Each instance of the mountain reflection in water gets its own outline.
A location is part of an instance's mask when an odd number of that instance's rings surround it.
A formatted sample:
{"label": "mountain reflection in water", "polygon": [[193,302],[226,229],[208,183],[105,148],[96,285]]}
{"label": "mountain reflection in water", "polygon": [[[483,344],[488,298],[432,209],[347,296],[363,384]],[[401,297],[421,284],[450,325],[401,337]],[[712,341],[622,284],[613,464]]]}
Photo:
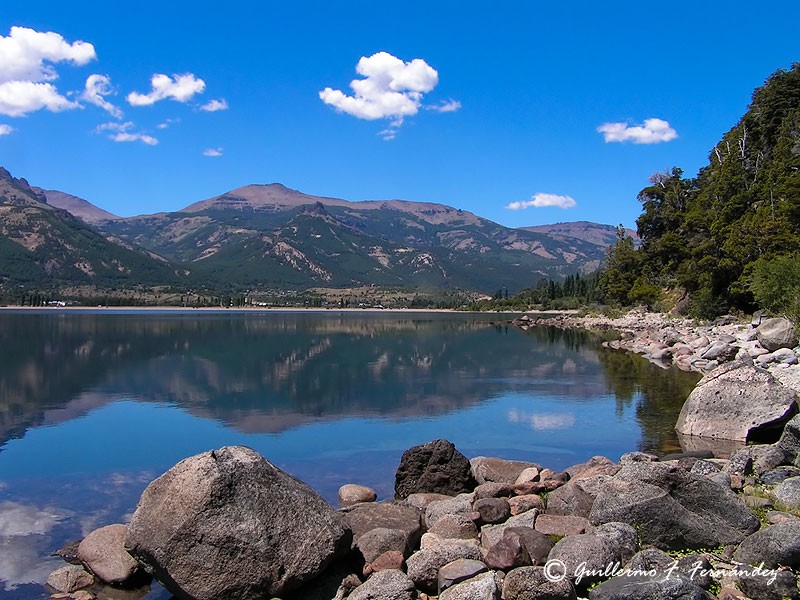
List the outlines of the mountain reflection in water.
{"label": "mountain reflection in water", "polygon": [[[254,313],[189,311],[154,312],[0,311],[0,548],[0,588],[10,598],[42,598],[41,579],[53,565],[46,555],[65,541],[83,536],[95,527],[128,519],[146,483],[183,457],[226,444],[246,444],[305,481],[334,503],[339,485],[352,481],[376,487],[381,498],[391,496],[394,472],[404,449],[440,436],[451,440],[469,457],[480,454],[532,460],[559,469],[603,453],[613,459],[630,450],[669,452],[678,445],[673,427],[682,403],[698,377],[659,368],[636,356],[602,349],[598,338],[586,332],[540,327],[525,332],[503,323],[495,315],[298,312]],[[43,530],[22,531],[24,524],[37,522]]]}

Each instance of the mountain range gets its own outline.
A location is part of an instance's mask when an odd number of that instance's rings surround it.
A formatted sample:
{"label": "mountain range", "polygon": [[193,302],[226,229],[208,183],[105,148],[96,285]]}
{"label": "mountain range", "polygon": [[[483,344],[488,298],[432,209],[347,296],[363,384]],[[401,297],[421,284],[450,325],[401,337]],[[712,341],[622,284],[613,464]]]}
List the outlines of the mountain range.
{"label": "mountain range", "polygon": [[279,184],[249,185],[192,204],[179,211],[120,218],[85,200],[61,191],[40,189],[0,168],[0,284],[6,289],[58,289],[67,286],[88,285],[98,287],[168,286],[177,289],[242,290],[264,288],[303,290],[312,287],[350,287],[368,285],[415,288],[456,288],[485,293],[504,287],[512,292],[536,283],[541,278],[560,279],[572,273],[586,273],[597,269],[616,234],[616,227],[583,222],[515,229],[503,226],[466,211],[439,204],[397,200],[356,202],[305,194]]}

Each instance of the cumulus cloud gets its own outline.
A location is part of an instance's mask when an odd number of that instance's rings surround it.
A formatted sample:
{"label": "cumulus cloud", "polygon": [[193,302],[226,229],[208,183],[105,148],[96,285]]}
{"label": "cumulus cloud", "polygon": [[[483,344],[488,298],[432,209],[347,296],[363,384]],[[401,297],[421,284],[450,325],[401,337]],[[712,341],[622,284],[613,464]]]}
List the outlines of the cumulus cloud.
{"label": "cumulus cloud", "polygon": [[219,157],[223,155],[223,150],[222,146],[217,148],[209,148],[204,151],[203,155],[207,157]]}
{"label": "cumulus cloud", "polygon": [[38,110],[45,109],[55,112],[81,107],[78,103],[69,100],[60,94],[51,82],[59,77],[51,63],[67,62],[81,67],[97,57],[93,45],[79,40],[70,44],[59,34],[52,32],[39,32],[25,27],[12,27],[8,36],[0,36],[0,114],[13,117],[19,117]]}
{"label": "cumulus cloud", "polygon": [[532,207],[536,208],[549,207],[555,207],[563,209],[574,208],[577,204],[573,197],[563,195],[559,195],[543,193],[537,193],[528,201],[518,201],[508,204],[506,208],[512,210],[520,210]]}
{"label": "cumulus cloud", "polygon": [[142,132],[131,132],[134,127],[134,122],[129,121],[122,123],[112,122],[99,125],[95,130],[96,133],[108,132],[108,138],[115,142],[139,142],[153,146],[158,144],[158,140],[154,137]]}
{"label": "cumulus cloud", "polygon": [[[389,128],[379,133],[386,139],[393,139],[398,129],[406,117],[416,115],[421,107],[424,95],[435,88],[439,80],[438,72],[421,59],[417,58],[407,63],[386,52],[379,52],[369,57],[362,57],[356,67],[356,72],[364,78],[353,80],[350,85],[354,95],[348,95],[340,90],[327,87],[319,93],[320,99],[325,103],[346,114],[365,120],[392,119]],[[456,100],[438,106],[450,111],[456,110],[461,105]]]}
{"label": "cumulus cloud", "polygon": [[606,143],[619,142],[632,142],[636,144],[652,144],[670,141],[678,137],[677,131],[666,121],[658,118],[648,118],[640,125],[631,125],[623,122],[605,123],[598,127],[597,131],[603,134]]}
{"label": "cumulus cloud", "polygon": [[61,35],[54,32],[38,32],[32,29],[14,26],[10,30],[9,37],[0,36],[0,83],[15,81],[28,81],[32,82],[51,81],[58,78],[53,66],[45,63],[69,62],[81,67],[97,57],[92,44],[78,40],[70,45]]}
{"label": "cumulus cloud", "polygon": [[6,124],[0,124],[0,136],[8,135],[14,131],[14,128]]}
{"label": "cumulus cloud", "polygon": [[460,101],[449,99],[451,100],[443,101],[439,105],[434,105],[426,106],[425,108],[433,111],[442,113],[455,112],[461,109],[462,105]]}
{"label": "cumulus cloud", "polygon": [[229,107],[227,101],[224,99],[213,99],[201,106],[200,105],[200,110],[208,112],[214,112],[227,110]]}
{"label": "cumulus cloud", "polygon": [[190,100],[195,95],[204,91],[206,86],[205,81],[190,73],[180,75],[176,74],[172,77],[164,74],[154,74],[151,79],[152,90],[146,94],[131,92],[127,97],[127,101],[133,106],[149,106],[161,100],[168,99],[184,103]]}
{"label": "cumulus cloud", "polygon": [[115,118],[121,119],[123,115],[122,111],[116,106],[106,100],[105,97],[114,93],[109,76],[97,74],[92,74],[87,79],[85,85],[85,89],[81,96],[81,99],[105,110]]}

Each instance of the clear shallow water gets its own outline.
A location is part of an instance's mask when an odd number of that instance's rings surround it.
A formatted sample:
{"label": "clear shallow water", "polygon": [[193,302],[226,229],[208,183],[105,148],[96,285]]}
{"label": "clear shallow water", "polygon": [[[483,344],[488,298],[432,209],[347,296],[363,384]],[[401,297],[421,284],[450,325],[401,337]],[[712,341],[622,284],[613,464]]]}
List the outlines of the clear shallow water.
{"label": "clear shallow water", "polygon": [[[185,456],[231,444],[246,444],[318,490],[333,504],[340,484],[354,482],[373,486],[384,499],[392,496],[394,471],[405,448],[440,437],[450,439],[466,456],[489,455],[531,460],[559,470],[600,453],[614,459],[633,449],[668,453],[678,447],[672,427],[697,376],[662,370],[633,355],[605,350],[589,333],[543,328],[523,332],[514,327],[493,324],[494,316],[437,314],[168,312],[72,313],[0,312],[0,595],[11,598],[47,597],[39,582],[62,563],[46,556],[68,540],[78,539],[96,527],[127,520],[146,484]],[[156,587],[146,598],[167,597]]]}

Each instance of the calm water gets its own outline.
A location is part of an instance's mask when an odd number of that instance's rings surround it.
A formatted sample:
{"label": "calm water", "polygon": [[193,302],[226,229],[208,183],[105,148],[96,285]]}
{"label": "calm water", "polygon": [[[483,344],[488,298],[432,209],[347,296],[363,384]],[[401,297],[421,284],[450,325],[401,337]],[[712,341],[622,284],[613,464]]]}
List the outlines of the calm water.
{"label": "calm water", "polygon": [[[601,453],[613,459],[633,449],[668,453],[678,446],[672,429],[682,403],[698,377],[662,370],[633,355],[605,350],[590,334],[542,327],[523,332],[512,326],[492,324],[493,316],[440,314],[171,312],[77,313],[0,312],[0,596],[11,598],[47,598],[40,584],[61,562],[47,557],[53,549],[102,525],[127,520],[146,484],[185,456],[231,444],[246,444],[315,488],[334,504],[339,485],[353,481],[374,487],[383,498],[392,496],[394,471],[405,448],[440,437],[450,439],[466,456],[489,455],[532,460],[558,470]],[[147,599],[168,597],[154,586]]]}

